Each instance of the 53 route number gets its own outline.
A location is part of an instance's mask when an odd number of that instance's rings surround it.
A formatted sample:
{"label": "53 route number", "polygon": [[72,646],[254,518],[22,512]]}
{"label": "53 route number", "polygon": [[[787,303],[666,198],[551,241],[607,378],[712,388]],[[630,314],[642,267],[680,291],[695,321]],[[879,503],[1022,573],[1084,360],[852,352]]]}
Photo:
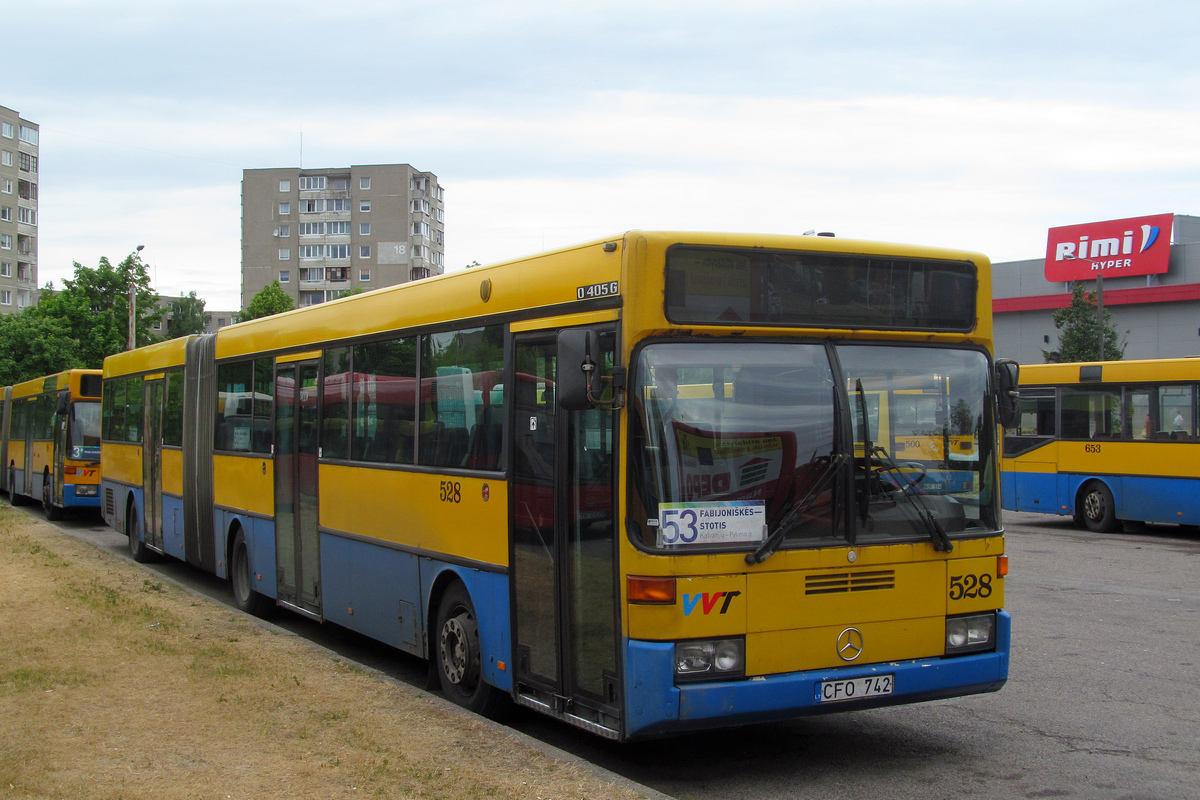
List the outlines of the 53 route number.
{"label": "53 route number", "polygon": [[454,481],[440,481],[440,499],[442,502],[461,503],[461,486],[460,482]]}
{"label": "53 route number", "polygon": [[992,592],[992,578],[990,574],[985,573],[977,576],[972,574],[951,577],[949,597],[952,600],[960,600],[966,598],[985,598],[990,596]]}

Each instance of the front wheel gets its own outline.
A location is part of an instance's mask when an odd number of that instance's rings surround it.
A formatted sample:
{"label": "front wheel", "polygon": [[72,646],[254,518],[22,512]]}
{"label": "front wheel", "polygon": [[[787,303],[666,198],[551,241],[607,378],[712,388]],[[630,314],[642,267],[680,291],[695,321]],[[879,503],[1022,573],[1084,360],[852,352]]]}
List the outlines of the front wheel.
{"label": "front wheel", "polygon": [[445,591],[438,609],[436,646],[433,656],[436,663],[439,681],[444,695],[456,704],[481,715],[493,717],[501,711],[505,702],[503,694],[485,682],[482,675],[480,639],[477,620],[471,599],[462,583],[456,582]]}
{"label": "front wheel", "polygon": [[131,503],[126,515],[126,533],[128,537],[128,544],[130,555],[135,562],[146,563],[152,560],[152,553],[146,546],[140,534],[136,509]]}
{"label": "front wheel", "polygon": [[248,550],[243,531],[239,529],[233,541],[230,559],[230,580],[235,603],[241,611],[260,617],[266,617],[274,607],[269,598],[254,590],[251,575],[251,568]]}
{"label": "front wheel", "polygon": [[1088,530],[1094,532],[1107,533],[1116,531],[1120,528],[1120,524],[1115,515],[1115,503],[1111,492],[1105,484],[1099,481],[1092,481],[1086,485],[1080,501],[1083,520]]}
{"label": "front wheel", "polygon": [[44,512],[48,520],[53,521],[60,521],[63,517],[63,509],[53,504],[52,489],[52,483],[48,474],[43,481],[42,501]]}

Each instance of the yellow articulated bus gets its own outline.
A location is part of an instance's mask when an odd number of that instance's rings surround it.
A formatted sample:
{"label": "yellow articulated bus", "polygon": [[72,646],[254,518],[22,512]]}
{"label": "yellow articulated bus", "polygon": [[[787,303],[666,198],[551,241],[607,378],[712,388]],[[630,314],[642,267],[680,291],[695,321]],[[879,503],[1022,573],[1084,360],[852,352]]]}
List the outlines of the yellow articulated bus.
{"label": "yellow articulated bus", "polygon": [[1123,521],[1200,525],[1200,358],[1165,359],[1031,365],[1022,369],[1020,376],[1020,418],[1005,431],[1002,467],[1005,509],[1071,515],[1077,525],[1098,532],[1118,531]]}
{"label": "yellow articulated bus", "polygon": [[[229,580],[239,608],[260,614],[279,607],[355,630],[432,661],[447,697],[484,714],[511,700],[605,737],[622,740],[757,721],[995,691],[1007,679],[1010,619],[1004,608],[1005,553],[998,494],[998,416],[1014,409],[1016,366],[991,360],[990,265],[980,254],[828,238],[635,231],[616,237],[347,298],[113,356],[105,361],[103,505],[109,524],[128,532],[134,556],[173,555]],[[898,460],[895,435],[916,425],[931,439],[968,443],[952,461],[944,446]],[[916,392],[935,394],[937,409],[915,415],[905,398]],[[937,477],[952,472],[969,476],[956,483]]]}
{"label": "yellow articulated bus", "polygon": [[3,410],[0,420],[0,462],[3,466],[0,487],[7,491],[13,505],[40,501],[48,519],[60,519],[65,509],[98,507],[100,476],[100,420],[101,370],[73,369],[4,388]]}

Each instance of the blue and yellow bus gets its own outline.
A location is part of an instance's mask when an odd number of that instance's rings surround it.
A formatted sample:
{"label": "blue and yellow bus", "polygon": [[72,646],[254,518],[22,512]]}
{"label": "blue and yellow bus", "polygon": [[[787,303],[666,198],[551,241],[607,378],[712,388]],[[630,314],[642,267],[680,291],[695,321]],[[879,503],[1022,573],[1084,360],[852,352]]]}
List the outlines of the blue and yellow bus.
{"label": "blue and yellow bus", "polygon": [[998,408],[1011,408],[1017,370],[991,360],[990,264],[976,253],[825,238],[633,231],[620,236],[385,289],[111,356],[104,365],[104,515],[128,536],[134,558],[175,557],[229,580],[238,607],[259,615],[279,608],[349,628],[430,661],[448,698],[484,714],[513,701],[605,737],[622,740],[838,710],[844,711],[997,690],[1007,679],[1010,619],[1004,608],[1006,561],[998,491]]}
{"label": "blue and yellow bus", "polygon": [[1004,508],[1072,516],[1076,523],[1098,533],[1121,530],[1122,521],[1200,525],[1200,358],[1029,365],[1020,370],[1020,419],[1005,432],[1003,466]]}
{"label": "blue and yellow bus", "polygon": [[8,492],[12,505],[41,502],[46,516],[52,520],[60,519],[65,509],[98,507],[100,475],[100,418],[101,370],[73,369],[23,382],[4,389],[2,413],[0,417],[0,462],[3,466],[0,488]]}

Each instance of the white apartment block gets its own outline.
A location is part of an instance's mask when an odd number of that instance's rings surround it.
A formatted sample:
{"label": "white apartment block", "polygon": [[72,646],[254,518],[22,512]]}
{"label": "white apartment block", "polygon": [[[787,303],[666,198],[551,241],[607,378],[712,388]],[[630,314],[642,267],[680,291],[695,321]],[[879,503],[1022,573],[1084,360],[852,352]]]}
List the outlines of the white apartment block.
{"label": "white apartment block", "polygon": [[444,197],[435,175],[404,164],[389,164],[320,169],[278,168],[244,170],[242,186],[242,273],[241,306],[244,310],[256,293],[276,279],[301,307],[331,300],[356,287],[365,291],[437,275],[444,272]]}
{"label": "white apartment block", "polygon": [[38,301],[37,254],[39,126],[22,118],[13,110],[0,106],[0,313],[14,313]]}

